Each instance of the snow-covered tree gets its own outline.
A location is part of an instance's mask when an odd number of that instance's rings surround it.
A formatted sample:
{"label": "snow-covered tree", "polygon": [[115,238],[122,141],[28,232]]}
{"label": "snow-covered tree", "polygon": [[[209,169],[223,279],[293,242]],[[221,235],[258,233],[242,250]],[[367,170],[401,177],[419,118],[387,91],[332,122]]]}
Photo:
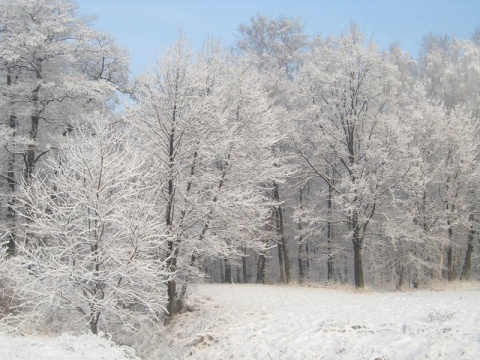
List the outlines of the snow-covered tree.
{"label": "snow-covered tree", "polygon": [[[433,101],[443,106],[448,114],[443,121],[435,125],[434,131],[440,132],[438,136],[443,145],[439,162],[445,165],[438,168],[440,179],[442,185],[434,198],[443,209],[449,209],[450,214],[446,217],[449,240],[445,246],[447,261],[443,261],[444,254],[441,255],[440,264],[446,266],[446,277],[450,280],[456,277],[457,273],[456,269],[460,268],[459,259],[451,252],[457,252],[464,249],[459,242],[458,237],[467,237],[467,247],[461,276],[465,278],[471,265],[471,256],[473,249],[473,236],[478,226],[475,218],[479,204],[479,199],[474,184],[476,180],[477,169],[475,165],[478,160],[478,147],[476,139],[479,134],[477,123],[480,115],[478,92],[475,90],[480,82],[480,48],[475,36],[471,39],[459,39],[454,37],[430,35],[424,38],[420,61],[421,78],[425,84],[428,96]],[[469,228],[468,233],[461,231],[455,235],[454,232],[462,229],[459,223]],[[469,195],[461,194],[468,188]],[[439,170],[443,168],[443,175]],[[454,244],[452,249],[452,240]]]}
{"label": "snow-covered tree", "polygon": [[425,84],[428,95],[435,101],[441,102],[449,111],[462,104],[467,106],[476,118],[480,117],[479,100],[478,92],[475,91],[480,81],[480,48],[479,44],[475,42],[475,38],[472,40],[446,36],[429,35],[424,38],[421,51],[421,56],[419,61],[420,67],[420,75]]}
{"label": "snow-covered tree", "polygon": [[165,310],[166,296],[165,283],[169,276],[164,255],[169,236],[159,224],[156,200],[159,195],[153,180],[153,169],[149,167],[147,155],[139,150],[124,125],[111,123],[99,114],[80,119],[72,123],[73,130],[62,138],[58,149],[49,153],[41,170],[37,170],[21,190],[18,206],[19,215],[24,232],[18,242],[18,255],[8,260],[11,270],[11,277],[17,282],[16,297],[20,302],[18,309],[22,311],[20,319],[28,321],[68,315],[88,326],[95,335],[102,324],[117,322],[130,325],[138,321],[157,318]]}
{"label": "snow-covered tree", "polygon": [[[234,50],[236,55],[241,57],[264,74],[263,85],[273,100],[278,112],[277,127],[286,133],[290,116],[288,94],[291,83],[302,62],[303,56],[308,44],[308,37],[304,32],[304,26],[301,19],[285,17],[271,18],[259,14],[250,19],[250,23],[240,25],[237,32],[237,39]],[[272,237],[277,242],[279,275],[281,283],[289,283],[292,279],[287,237],[293,234],[294,225],[286,214],[290,209],[290,203],[297,195],[297,188],[291,184],[282,185],[272,182],[273,189],[271,196],[273,200],[281,204],[272,209],[272,220],[268,227],[272,233]],[[259,259],[257,269],[257,282],[263,283],[266,263],[267,254],[262,254]],[[285,156],[292,153],[292,147],[286,138],[276,149],[277,156]],[[291,166],[295,166],[292,159]]]}
{"label": "snow-covered tree", "polygon": [[[362,256],[363,247],[376,243],[379,238],[375,231],[369,232],[370,227],[376,228],[376,222],[381,220],[385,207],[395,204],[398,187],[406,178],[412,166],[412,155],[409,151],[409,124],[398,105],[403,101],[397,87],[396,69],[380,54],[373,43],[364,44],[364,38],[355,25],[341,37],[329,37],[323,40],[319,39],[298,75],[295,100],[299,107],[299,113],[296,122],[297,130],[294,134],[295,144],[311,177],[321,179],[328,188],[327,196],[334,205],[336,211],[343,215],[342,222],[348,227],[348,236],[353,244],[355,286],[364,287]],[[309,220],[312,227],[322,221],[322,216],[312,214]]]}
{"label": "snow-covered tree", "polygon": [[2,116],[1,126],[9,129],[7,140],[0,155],[6,158],[5,167],[1,169],[2,180],[6,183],[5,195],[7,206],[5,221],[7,225],[5,231],[10,234],[8,248],[11,255],[15,254],[15,222],[13,210],[16,184],[21,176],[29,181],[37,164],[49,150],[47,144],[52,144],[51,134],[66,133],[71,130],[70,117],[100,109],[110,108],[116,96],[116,92],[126,85],[128,70],[126,53],[115,45],[114,41],[92,29],[88,19],[78,17],[76,13],[76,4],[69,0],[16,0],[0,2],[0,77],[3,81],[0,85],[0,112]]}
{"label": "snow-covered tree", "polygon": [[235,50],[239,55],[247,57],[258,68],[269,73],[274,76],[291,76],[298,68],[300,64],[303,52],[307,44],[307,36],[304,32],[304,26],[302,22],[299,18],[294,18],[280,17],[277,19],[269,18],[261,14],[251,18],[250,24],[241,24],[238,29],[237,40]]}
{"label": "snow-covered tree", "polygon": [[[194,53],[182,36],[162,59],[136,81],[133,92],[136,104],[130,115],[131,124],[137,129],[142,146],[151,156],[151,166],[158,172],[155,178],[161,193],[157,205],[165,233],[169,236],[168,250],[164,257],[173,276],[168,280],[169,312],[172,316],[178,311],[188,283],[197,270],[200,260],[213,257],[229,260],[244,257],[244,248],[260,251],[266,246],[259,232],[268,219],[273,202],[266,197],[267,185],[271,180],[282,182],[282,159],[274,156],[272,150],[281,138],[275,126],[275,114],[267,95],[261,88],[261,79],[256,71],[223,55],[219,44],[213,41],[207,42],[199,53]],[[182,284],[182,290],[177,290],[178,284]]]}

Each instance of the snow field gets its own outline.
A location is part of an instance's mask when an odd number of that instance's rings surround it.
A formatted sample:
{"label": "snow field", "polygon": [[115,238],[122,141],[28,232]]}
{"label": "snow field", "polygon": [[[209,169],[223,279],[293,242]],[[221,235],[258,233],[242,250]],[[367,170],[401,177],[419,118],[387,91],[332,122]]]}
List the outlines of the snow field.
{"label": "snow field", "polygon": [[[169,325],[157,324],[145,324],[136,335],[119,329],[112,335],[117,344],[126,344],[130,346],[118,346],[107,338],[90,335],[75,336],[67,334],[54,338],[35,336],[10,336],[0,332],[0,360],[103,360],[252,359],[350,359],[355,360],[480,359],[480,314],[478,307],[480,296],[480,286],[475,284],[469,288],[443,291],[371,292],[343,288],[339,289],[297,286],[203,284],[195,287],[187,306],[190,310],[177,316]],[[131,347],[136,348],[137,357]]]}
{"label": "snow field", "polygon": [[176,354],[170,353],[171,358],[200,359],[373,359],[390,360],[407,359],[480,359],[480,316],[477,309],[480,298],[480,289],[475,289],[439,292],[429,291],[390,292],[386,293],[363,292],[293,286],[221,285],[199,285],[196,293],[212,300],[208,308],[200,311],[205,318],[198,318],[189,331],[185,327],[189,323],[182,319],[172,330],[179,341],[174,341],[170,344]]}

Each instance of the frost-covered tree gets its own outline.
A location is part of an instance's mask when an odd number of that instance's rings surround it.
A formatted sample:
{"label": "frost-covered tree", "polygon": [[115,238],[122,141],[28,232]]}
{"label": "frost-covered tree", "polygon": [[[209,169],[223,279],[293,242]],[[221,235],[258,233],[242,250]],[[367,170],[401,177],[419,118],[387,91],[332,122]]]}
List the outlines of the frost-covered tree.
{"label": "frost-covered tree", "polygon": [[[251,18],[250,23],[240,25],[237,32],[237,39],[234,50],[235,54],[246,60],[250,64],[265,74],[263,85],[268,92],[278,110],[278,116],[277,127],[286,133],[290,116],[288,94],[291,83],[302,62],[303,56],[308,44],[308,37],[304,32],[304,26],[301,19],[285,17],[271,18],[259,14]],[[272,209],[272,220],[268,227],[272,233],[276,233],[273,237],[277,243],[279,272],[281,283],[289,283],[291,279],[291,268],[288,247],[287,237],[292,234],[292,229],[294,225],[286,214],[290,207],[289,203],[297,194],[296,188],[290,184],[281,187],[278,183],[272,182],[273,189],[271,196],[273,200],[281,204],[277,207]],[[257,282],[265,282],[264,276],[267,254],[262,254],[259,259],[257,269]],[[291,144],[284,140],[276,150],[277,156],[284,156],[291,152]]]}
{"label": "frost-covered tree", "polygon": [[478,119],[480,115],[478,92],[474,90],[476,89],[480,80],[480,45],[473,40],[453,38],[448,36],[441,36],[429,35],[424,38],[421,51],[421,56],[419,61],[420,69],[420,77],[424,82],[426,87],[427,93],[434,101],[441,102],[449,111],[462,104],[467,106]]}
{"label": "frost-covered tree", "polygon": [[162,215],[162,227],[169,238],[168,249],[164,256],[172,275],[168,282],[168,311],[172,316],[179,310],[188,283],[197,272],[201,261],[210,257],[232,260],[243,257],[245,248],[261,251],[266,246],[259,231],[268,220],[269,207],[275,204],[266,197],[267,185],[271,180],[282,182],[282,159],[273,156],[272,149],[282,137],[275,127],[275,114],[266,93],[261,88],[261,79],[256,71],[223,55],[219,43],[207,41],[202,51],[195,54],[182,36],[162,59],[136,81],[133,91],[136,106],[130,113],[131,125],[137,129],[142,146],[151,156],[151,165],[157,172],[155,179],[162,195],[157,202],[158,213]]}
{"label": "frost-covered tree", "polygon": [[165,311],[166,297],[165,283],[168,278],[166,260],[163,256],[169,236],[159,224],[156,200],[159,195],[153,179],[153,169],[149,167],[147,155],[139,150],[124,125],[112,123],[98,114],[72,122],[73,130],[63,138],[58,149],[48,154],[41,170],[37,170],[21,190],[21,196],[17,205],[23,231],[18,242],[18,256],[9,259],[10,274],[17,284],[15,297],[19,299],[20,320],[32,321],[69,316],[90,329],[95,335],[99,330],[99,326],[116,322],[127,326],[143,320],[156,318]]}
{"label": "frost-covered tree", "polygon": [[[364,44],[364,38],[355,25],[341,37],[331,37],[319,39],[298,75],[295,100],[299,107],[299,113],[296,121],[297,129],[294,135],[295,144],[311,177],[322,180],[328,188],[327,197],[334,205],[335,211],[344,216],[341,220],[348,228],[348,237],[352,242],[355,286],[364,287],[362,252],[365,246],[376,244],[380,238],[374,231],[369,232],[370,227],[376,229],[384,214],[385,208],[394,205],[399,185],[405,180],[412,166],[412,155],[409,151],[409,124],[398,106],[402,99],[397,87],[396,69],[379,53],[373,43]],[[313,213],[308,221],[315,227],[327,217]]]}
{"label": "frost-covered tree", "polygon": [[251,18],[250,24],[241,24],[238,29],[237,40],[235,50],[239,55],[247,57],[258,68],[268,72],[272,75],[291,76],[298,68],[300,64],[303,52],[307,44],[307,35],[304,34],[304,26],[302,22],[299,18],[294,18],[280,17],[277,19],[269,18],[261,14]]}
{"label": "frost-covered tree", "polygon": [[[470,216],[475,213],[478,205],[478,195],[477,186],[479,178],[478,157],[479,143],[477,139],[478,127],[470,112],[460,108],[456,108],[445,118],[444,124],[439,124],[444,133],[443,144],[438,172],[439,172],[438,199],[444,210],[443,218],[448,241],[445,247],[446,255],[446,278],[450,281],[457,277],[460,263],[458,251],[463,248],[464,243],[460,243],[461,234],[465,234],[467,229],[472,228]],[[470,262],[467,255],[466,263]]]}
{"label": "frost-covered tree", "polygon": [[[443,261],[443,253],[439,262],[446,267],[446,276],[450,281],[458,275],[456,269],[460,268],[459,256],[452,254],[465,249],[465,254],[461,274],[462,278],[468,278],[471,265],[471,256],[473,249],[473,238],[478,226],[475,218],[479,204],[479,200],[476,187],[471,185],[476,179],[476,163],[478,159],[478,148],[476,139],[479,135],[477,124],[480,114],[478,93],[476,89],[480,81],[480,54],[478,40],[475,36],[471,39],[459,39],[454,37],[430,35],[424,38],[420,61],[421,78],[425,84],[427,93],[431,100],[444,106],[448,115],[445,119],[444,124],[435,125],[435,131],[439,131],[444,145],[442,149],[446,150],[440,163],[444,164],[444,174],[440,180],[445,186],[437,194],[437,201],[443,204],[443,209],[450,209],[450,214],[447,218],[448,240],[444,247],[447,260]],[[467,247],[460,246],[459,236],[467,238]],[[457,186],[464,190],[468,188],[469,195],[462,195],[462,191],[457,191]],[[463,226],[468,226],[468,233],[461,230]],[[463,178],[465,173],[469,173],[468,178]]]}
{"label": "frost-covered tree", "polygon": [[6,158],[5,165],[1,170],[2,179],[6,184],[5,195],[7,206],[5,220],[7,226],[5,230],[9,235],[8,249],[11,255],[15,253],[15,222],[13,208],[15,197],[15,188],[20,176],[29,181],[36,166],[49,149],[48,144],[52,145],[52,134],[65,134],[71,130],[70,117],[100,109],[106,109],[116,97],[116,92],[126,85],[128,70],[126,53],[115,45],[114,41],[92,29],[88,19],[78,17],[76,13],[76,4],[69,0],[15,0],[0,2],[0,102],[1,126],[9,129],[5,145],[0,156]]}

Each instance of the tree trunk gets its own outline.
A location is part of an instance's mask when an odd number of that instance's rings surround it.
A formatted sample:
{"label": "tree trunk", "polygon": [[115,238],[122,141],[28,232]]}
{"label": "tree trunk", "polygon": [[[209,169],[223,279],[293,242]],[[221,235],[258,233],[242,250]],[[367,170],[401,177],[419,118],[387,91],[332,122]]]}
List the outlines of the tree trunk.
{"label": "tree trunk", "polygon": [[244,249],[244,255],[242,259],[243,278],[243,283],[247,283],[248,282],[247,273],[247,251],[245,247]]}
{"label": "tree trunk", "polygon": [[[8,191],[7,212],[6,217],[8,233],[7,241],[7,256],[14,256],[16,251],[16,214],[14,209],[15,203],[15,193],[16,189],[15,184],[15,152],[13,151],[9,153],[7,164],[7,181]],[[12,138],[14,139],[16,134],[17,120],[15,115],[11,114],[9,118],[9,126],[12,133]],[[8,86],[12,84],[12,77],[9,71],[7,78],[7,84]]]}
{"label": "tree trunk", "polygon": [[167,305],[168,317],[172,318],[176,313],[178,309],[177,304],[177,295],[176,282],[173,277],[176,270],[177,261],[176,256],[177,251],[174,247],[173,241],[168,241],[168,251],[171,255],[167,261],[167,265],[171,277],[167,283],[167,289],[168,301]]}
{"label": "tree trunk", "polygon": [[353,241],[354,251],[354,275],[355,287],[358,288],[364,288],[363,270],[362,261],[362,248],[361,243],[357,241]]}
{"label": "tree trunk", "polygon": [[[266,255],[263,251],[259,256],[259,258],[257,264],[257,272],[256,283],[266,284],[265,283],[266,272],[265,274],[266,267]],[[271,209],[270,217],[269,220],[265,226],[265,230],[268,237],[271,233],[272,235],[273,227],[273,220],[274,222],[273,215],[274,217],[273,209]],[[268,245],[269,241],[264,239],[265,245]]]}
{"label": "tree trunk", "polygon": [[356,288],[364,288],[363,268],[362,263],[362,240],[360,236],[360,232],[358,220],[358,215],[355,210],[352,217],[353,235],[353,239],[352,237],[354,252],[354,280]]}
{"label": "tree trunk", "polygon": [[233,283],[232,272],[232,267],[229,260],[228,259],[224,259],[225,269],[225,275],[224,279],[225,283]]}
{"label": "tree trunk", "polygon": [[444,270],[444,253],[445,247],[444,249],[444,244],[440,244],[440,273],[439,275],[437,271],[437,275],[440,280],[441,279],[444,277],[445,277]]}
{"label": "tree trunk", "polygon": [[[277,206],[275,211],[277,224],[277,230],[280,237],[279,250],[279,257],[280,271],[281,279],[282,283],[291,283],[290,263],[289,262],[286,240],[284,233],[284,221],[283,206]],[[277,183],[274,183],[274,200],[279,201],[279,188]]]}
{"label": "tree trunk", "polygon": [[327,261],[327,279],[330,281],[335,281],[334,264],[334,257],[332,252],[331,241],[329,237],[328,241],[328,245],[327,252],[328,250]]}
{"label": "tree trunk", "polygon": [[454,271],[453,246],[453,231],[451,222],[449,218],[447,219],[448,231],[449,243],[446,249],[447,255],[447,270],[446,268],[447,276],[447,280],[449,281],[453,281],[455,277],[454,275]]}
{"label": "tree trunk", "polygon": [[[174,148],[175,142],[176,110],[176,104],[174,104],[172,116],[172,123],[168,139],[169,161],[168,167],[169,165],[168,196],[165,212],[165,223],[167,227],[167,231],[169,235],[173,236],[173,231],[174,193],[174,184],[173,180],[174,175],[175,157]],[[170,278],[167,283],[168,304],[167,305],[168,317],[171,318],[175,315],[178,309],[177,306],[177,295],[176,282],[174,276],[175,276],[177,261],[177,249],[174,238],[168,241],[167,267],[170,275]]]}
{"label": "tree trunk", "polygon": [[279,243],[277,243],[278,256],[279,262],[280,282],[280,283],[284,284],[285,282],[285,278],[284,267],[283,256],[282,245],[279,241]]}
{"label": "tree trunk", "polygon": [[90,323],[90,327],[92,334],[97,335],[98,333],[98,323],[100,315],[100,313],[99,312],[92,309],[91,311],[89,325]]}
{"label": "tree trunk", "polygon": [[302,283],[304,282],[305,278],[305,263],[304,259],[305,255],[304,249],[304,245],[301,241],[303,240],[300,238],[300,241],[298,249],[298,257],[299,277],[299,282]]}
{"label": "tree trunk", "polygon": [[[282,234],[281,238],[282,244],[282,251],[284,259],[284,263],[285,279],[286,283],[289,284],[291,283],[290,260],[289,262],[286,240],[286,239],[284,235],[283,234],[283,220],[282,221]],[[283,219],[283,215],[282,218]]]}
{"label": "tree trunk", "polygon": [[220,269],[220,273],[221,283],[224,283],[225,282],[225,278],[224,265],[223,267],[224,261],[221,260],[223,259],[219,259]]}
{"label": "tree trunk", "polygon": [[469,235],[468,233],[467,250],[465,256],[464,264],[462,268],[461,277],[462,280],[469,280],[471,272],[471,256],[473,252],[473,242],[475,234],[474,223],[474,215],[470,213],[469,217],[470,223]]}
{"label": "tree trunk", "polygon": [[395,281],[396,289],[399,290],[401,289],[403,285],[404,271],[404,267],[402,262],[398,263],[397,263],[395,267],[396,277]]}
{"label": "tree trunk", "polygon": [[237,266],[236,269],[236,281],[239,285],[242,281],[240,280],[242,280],[240,275],[241,271],[240,272],[240,267]]}
{"label": "tree trunk", "polygon": [[[33,143],[28,145],[25,157],[25,164],[24,177],[26,184],[30,184],[33,175],[35,164],[35,159],[36,145]],[[32,142],[36,142],[38,132],[39,120],[39,115],[33,115],[31,118],[31,122],[30,139]]]}
{"label": "tree trunk", "polygon": [[362,247],[360,242],[355,240],[353,241],[354,251],[354,275],[355,287],[358,288],[364,288],[363,270],[362,261]]}
{"label": "tree trunk", "polygon": [[[29,139],[31,140],[31,144],[28,145],[27,150],[25,156],[25,161],[24,178],[27,184],[30,184],[33,175],[35,164],[38,159],[35,155],[37,149],[36,144],[38,133],[39,123],[42,111],[41,106],[39,99],[39,95],[41,87],[41,85],[37,85],[32,92],[31,102],[33,103],[33,112],[31,116],[31,128],[29,134]],[[42,60],[37,60],[35,66],[36,64],[36,79],[38,80],[42,79]]]}
{"label": "tree trunk", "polygon": [[[419,271],[417,267],[418,266],[414,266],[412,270],[412,286],[415,290],[416,289],[419,287]],[[415,257],[417,257],[417,253],[415,251],[414,256]]]}
{"label": "tree trunk", "polygon": [[305,264],[306,274],[309,275],[310,265],[310,260],[309,262],[310,256],[309,242],[307,240],[305,243]]}
{"label": "tree trunk", "polygon": [[[190,281],[190,274],[191,276],[190,272],[186,277],[180,291],[180,294],[177,293],[177,297],[176,302],[177,310],[181,310],[183,306],[187,291],[188,285]],[[190,267],[195,267],[196,257],[194,252],[191,256],[190,263]]]}
{"label": "tree trunk", "polygon": [[266,258],[264,254],[262,254],[264,253],[260,254],[257,265],[257,274],[256,283],[265,284],[265,268]]}
{"label": "tree trunk", "polygon": [[169,256],[167,262],[167,266],[171,277],[170,278],[167,283],[167,289],[168,301],[167,305],[168,317],[172,318],[176,313],[178,309],[177,302],[178,304],[177,297],[176,281],[173,277],[175,273],[176,269],[177,261],[177,250],[175,247],[174,241],[170,240],[168,243],[168,254]]}
{"label": "tree trunk", "polygon": [[[298,256],[299,278],[299,283],[303,283],[305,279],[306,268],[305,270],[305,253],[303,241],[302,228],[302,220],[303,219],[299,218],[298,223],[298,230],[300,235],[299,237]],[[304,188],[301,188],[299,192],[299,197],[300,209],[303,209],[303,196]]]}
{"label": "tree trunk", "polygon": [[328,254],[327,259],[327,279],[330,281],[334,280],[334,258],[332,246],[333,233],[332,214],[332,199],[333,187],[329,182],[329,187],[327,203],[328,222],[327,223],[327,250]]}

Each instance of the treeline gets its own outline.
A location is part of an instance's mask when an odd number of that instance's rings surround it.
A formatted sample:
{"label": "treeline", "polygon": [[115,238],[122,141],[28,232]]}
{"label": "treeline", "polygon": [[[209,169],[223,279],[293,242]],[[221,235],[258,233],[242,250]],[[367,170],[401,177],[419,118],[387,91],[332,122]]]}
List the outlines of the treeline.
{"label": "treeline", "polygon": [[383,53],[353,25],[340,37],[313,38],[304,33],[301,19],[256,17],[238,28],[238,40],[231,52],[212,39],[196,51],[183,35],[148,71],[130,82],[127,55],[111,38],[94,30],[88,20],[77,17],[75,4],[68,0],[16,0],[0,3],[0,101],[1,125],[0,219],[3,255],[0,267],[2,320],[26,325],[51,323],[71,329],[75,321],[64,322],[66,315],[95,332],[112,325],[134,328],[140,321],[169,319],[181,310],[188,291],[187,284],[207,278],[211,281],[273,283],[328,281],[395,288],[419,287],[436,280],[475,279],[479,276],[477,229],[479,194],[478,138],[480,59],[480,31],[469,40],[430,35],[424,38],[419,59],[413,59],[396,45]]}

